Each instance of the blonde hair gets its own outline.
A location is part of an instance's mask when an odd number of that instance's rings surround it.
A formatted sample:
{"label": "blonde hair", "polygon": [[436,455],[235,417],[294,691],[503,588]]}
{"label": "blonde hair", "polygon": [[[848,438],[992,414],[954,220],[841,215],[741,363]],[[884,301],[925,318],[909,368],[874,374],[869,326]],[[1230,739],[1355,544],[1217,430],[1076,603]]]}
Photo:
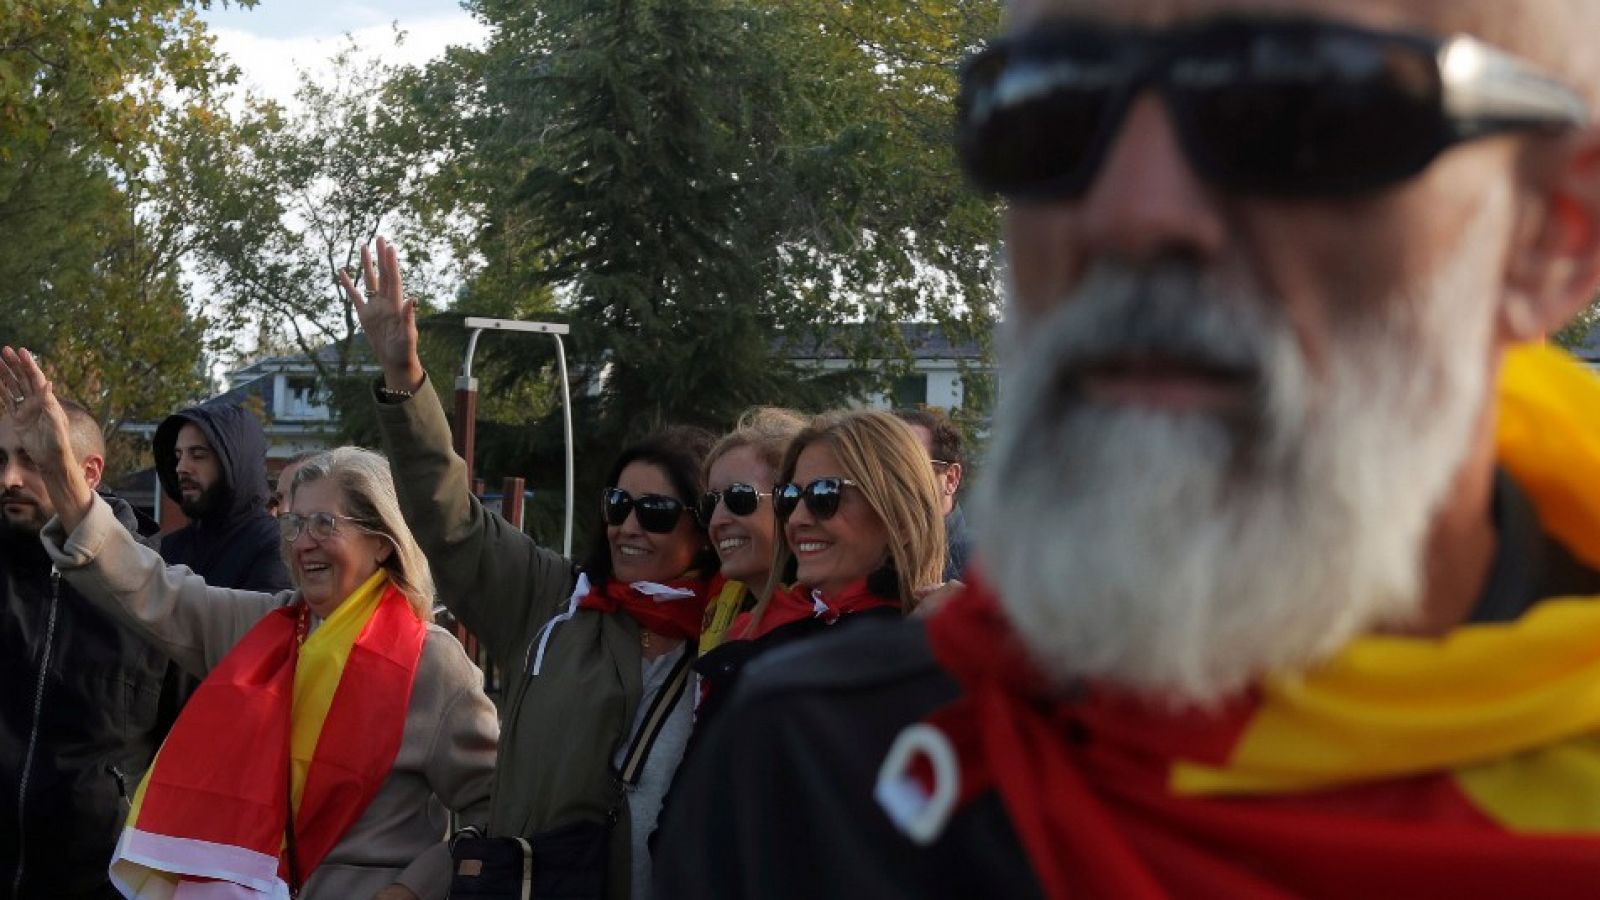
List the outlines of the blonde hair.
{"label": "blonde hair", "polygon": [[431,621],[435,588],[428,562],[406,524],[400,510],[389,464],[383,456],[360,447],[344,446],[319,453],[305,460],[292,479],[294,487],[326,478],[334,480],[340,490],[347,514],[370,532],[389,540],[395,551],[379,565],[387,570],[391,581],[407,598],[412,608],[422,621]]}
{"label": "blonde hair", "polygon": [[[741,415],[735,427],[716,442],[707,456],[704,471],[707,481],[712,466],[719,458],[740,447],[751,447],[764,462],[776,472],[780,469],[785,451],[793,440],[807,426],[807,418],[797,411],[779,407],[753,407]],[[757,489],[770,489],[773,485],[757,485]]]}
{"label": "blonde hair", "polygon": [[[799,456],[810,444],[823,443],[832,451],[842,471],[838,474],[853,481],[889,535],[888,555],[897,574],[902,613],[910,613],[916,604],[912,589],[940,582],[945,564],[946,542],[940,497],[927,451],[907,425],[892,414],[871,409],[826,412],[815,419],[791,441],[780,468],[780,482],[792,481]],[[774,560],[769,581],[751,615],[751,631],[759,624],[793,555],[781,527],[774,542]]]}

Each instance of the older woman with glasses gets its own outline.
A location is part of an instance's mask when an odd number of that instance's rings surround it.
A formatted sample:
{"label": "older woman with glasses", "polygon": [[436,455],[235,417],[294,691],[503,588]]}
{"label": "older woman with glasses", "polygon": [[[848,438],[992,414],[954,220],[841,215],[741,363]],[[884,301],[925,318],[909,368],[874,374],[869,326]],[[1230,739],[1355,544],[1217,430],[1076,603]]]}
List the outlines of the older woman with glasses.
{"label": "older woman with glasses", "polygon": [[488,837],[526,840],[532,849],[532,895],[571,898],[648,896],[651,871],[647,842],[669,783],[684,752],[694,717],[690,672],[717,561],[694,514],[710,435],[693,429],[667,429],[624,451],[611,468],[600,500],[602,519],[581,569],[485,510],[470,492],[465,463],[453,450],[444,411],[418,359],[414,303],[404,296],[395,248],[380,238],[376,256],[362,252],[362,292],[345,272],[339,275],[384,372],[377,399],[380,430],[397,474],[401,506],[439,577],[441,600],[509,672],[502,707],[504,729]]}
{"label": "older woman with glasses", "polygon": [[111,867],[113,883],[133,897],[246,896],[444,898],[452,869],[444,837],[451,810],[468,822],[486,819],[498,726],[479,673],[452,635],[427,622],[434,590],[428,563],[403,523],[386,461],[371,452],[345,446],[308,459],[294,478],[289,511],[279,518],[285,556],[297,588],[277,595],[212,588],[184,567],[166,568],[159,555],[130,539],[73,465],[65,415],[31,356],[6,348],[0,352],[0,401],[40,471],[58,515],[43,535],[54,565],[76,589],[204,681],[179,716],[137,792]]}

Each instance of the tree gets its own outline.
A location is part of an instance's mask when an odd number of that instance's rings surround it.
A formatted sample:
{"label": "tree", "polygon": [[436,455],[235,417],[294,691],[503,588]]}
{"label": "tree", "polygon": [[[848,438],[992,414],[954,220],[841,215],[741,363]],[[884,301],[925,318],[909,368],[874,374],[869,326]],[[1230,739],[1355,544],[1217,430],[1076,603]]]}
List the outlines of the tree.
{"label": "tree", "polygon": [[[124,421],[161,415],[202,386],[206,322],[192,311],[179,260],[183,248],[173,239],[182,212],[169,204],[161,165],[177,118],[214,101],[212,90],[232,76],[217,58],[188,0],[11,0],[0,17],[0,234],[0,335],[36,349],[46,359],[60,393],[91,408],[109,432]],[[131,464],[131,454],[115,458],[112,471]]]}
{"label": "tree", "polygon": [[[947,3],[973,18],[953,40],[935,31],[952,20],[942,14],[919,33],[897,12],[893,61],[868,41],[849,38],[822,2],[751,3],[746,0],[550,0],[537,6],[506,0],[476,0],[467,5],[493,29],[483,51],[458,50],[407,89],[452,160],[444,169],[466,216],[482,224],[471,245],[478,262],[456,308],[491,315],[563,318],[574,325],[581,462],[590,486],[621,442],[665,420],[724,427],[747,405],[774,402],[814,409],[836,404],[898,371],[820,377],[792,366],[783,346],[808,339],[843,321],[868,325],[848,331],[857,360],[905,358],[897,323],[928,316],[985,331],[995,303],[988,247],[995,221],[993,206],[964,190],[946,147],[954,60],[992,23],[996,4]],[[547,419],[539,430],[517,429],[506,445],[480,432],[483,469],[521,471],[531,457],[553,467],[560,431]],[[509,342],[480,352],[480,369],[499,378],[497,387],[552,378],[544,346]],[[885,10],[854,10],[844,22],[883,31],[870,19]]]}
{"label": "tree", "polygon": [[224,326],[234,332],[284,333],[313,363],[323,384],[329,388],[352,372],[361,352],[354,312],[333,279],[337,268],[354,269],[360,247],[384,232],[406,245],[414,273],[409,283],[424,301],[436,297],[441,279],[430,255],[437,242],[437,228],[417,213],[417,196],[437,161],[410,117],[416,107],[396,102],[391,83],[398,83],[403,70],[362,53],[349,39],[323,76],[302,69],[292,111],[256,98],[246,98],[243,112],[222,131],[195,130],[183,154],[183,172],[194,188],[193,226],[200,270],[213,287]]}

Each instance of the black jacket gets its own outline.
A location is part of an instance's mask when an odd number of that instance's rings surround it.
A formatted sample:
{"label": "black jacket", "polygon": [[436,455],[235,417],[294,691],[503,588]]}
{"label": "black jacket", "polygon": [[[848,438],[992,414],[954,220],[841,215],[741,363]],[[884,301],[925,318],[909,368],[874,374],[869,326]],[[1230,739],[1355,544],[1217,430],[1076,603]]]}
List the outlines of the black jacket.
{"label": "black jacket", "polygon": [[[60,898],[117,897],[107,879],[107,866],[128,809],[127,802],[170,723],[178,669],[162,655],[99,611],[55,574],[37,535],[0,530],[0,751],[0,898]],[[130,506],[119,499],[107,496],[122,523],[153,547],[154,522],[141,527]]]}
{"label": "black jacket", "polygon": [[185,565],[214,586],[273,593],[293,587],[280,553],[277,523],[265,510],[269,491],[265,467],[266,437],[258,419],[238,405],[213,404],[189,408],[166,418],[157,429],[153,443],[156,466],[164,492],[175,501],[181,501],[174,454],[179,431],[185,424],[194,423],[205,435],[221,467],[222,483],[215,506],[204,517],[162,538],[159,550],[168,565]]}
{"label": "black jacket", "polygon": [[1043,896],[996,794],[990,791],[959,811],[933,846],[918,847],[892,824],[872,796],[879,768],[898,732],[956,697],[956,684],[935,664],[920,622],[862,621],[848,629],[773,649],[748,665],[732,697],[679,771],[672,804],[663,811],[654,863],[657,897],[663,900],[690,898],[814,898],[878,900],[949,898],[1037,898]]}

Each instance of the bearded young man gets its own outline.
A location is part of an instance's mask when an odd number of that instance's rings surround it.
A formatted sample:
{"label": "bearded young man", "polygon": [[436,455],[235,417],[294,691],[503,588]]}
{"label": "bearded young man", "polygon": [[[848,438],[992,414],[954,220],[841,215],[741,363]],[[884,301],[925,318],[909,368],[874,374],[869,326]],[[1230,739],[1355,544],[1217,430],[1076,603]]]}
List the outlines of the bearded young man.
{"label": "bearded young man", "polygon": [[1589,896],[1600,877],[1600,388],[1588,372],[1535,342],[1585,306],[1600,279],[1600,133],[1588,123],[1600,72],[1584,41],[1600,21],[1596,0],[1104,0],[1014,0],[1006,37],[964,69],[957,144],[969,176],[1006,200],[1009,306],[1003,339],[1006,386],[977,507],[982,577],[926,623],[857,634],[766,659],[687,763],[657,866],[661,896],[971,897]]}

